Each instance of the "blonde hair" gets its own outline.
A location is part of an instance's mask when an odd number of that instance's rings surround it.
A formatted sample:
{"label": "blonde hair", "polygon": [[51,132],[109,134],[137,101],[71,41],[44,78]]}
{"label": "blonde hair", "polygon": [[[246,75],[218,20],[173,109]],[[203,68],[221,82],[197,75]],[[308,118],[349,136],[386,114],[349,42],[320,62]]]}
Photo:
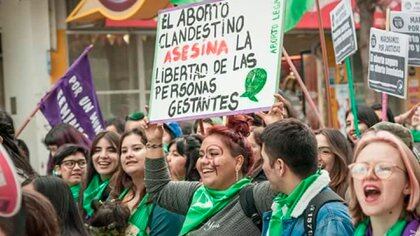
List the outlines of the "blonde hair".
{"label": "blonde hair", "polygon": [[[408,202],[406,202],[406,212],[419,216],[420,212],[419,200],[420,198],[420,189],[419,185],[420,179],[420,166],[411,150],[398,138],[389,132],[385,131],[368,131],[357,144],[354,154],[353,162],[356,162],[357,158],[360,153],[367,145],[380,142],[388,144],[395,148],[399,153],[399,155],[406,169],[410,191]],[[367,216],[363,212],[359,203],[356,197],[354,186],[353,178],[350,178],[350,189],[349,194],[350,200],[349,205],[349,209],[354,221],[355,225],[364,220]],[[410,214],[406,214],[407,217],[410,217]]]}

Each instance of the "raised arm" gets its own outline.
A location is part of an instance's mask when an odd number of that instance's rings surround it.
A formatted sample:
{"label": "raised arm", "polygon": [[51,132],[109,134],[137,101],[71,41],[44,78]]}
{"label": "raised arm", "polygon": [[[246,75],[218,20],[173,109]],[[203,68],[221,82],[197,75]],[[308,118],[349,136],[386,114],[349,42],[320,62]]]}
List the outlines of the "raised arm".
{"label": "raised arm", "polygon": [[145,131],[148,139],[148,144],[145,146],[147,151],[145,165],[145,180],[146,190],[154,196],[154,201],[162,207],[170,211],[185,215],[188,211],[190,199],[196,190],[200,185],[199,182],[171,181],[169,171],[162,148],[162,139],[163,131],[162,126],[154,125],[149,124]]}

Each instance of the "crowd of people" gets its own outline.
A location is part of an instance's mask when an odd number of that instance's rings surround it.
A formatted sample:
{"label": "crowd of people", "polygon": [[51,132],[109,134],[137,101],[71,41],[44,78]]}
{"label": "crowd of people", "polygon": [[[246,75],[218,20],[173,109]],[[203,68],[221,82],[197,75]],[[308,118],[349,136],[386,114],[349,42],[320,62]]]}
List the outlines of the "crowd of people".
{"label": "crowd of people", "polygon": [[346,115],[346,134],[331,128],[313,130],[294,110],[290,102],[280,95],[275,95],[277,101],[268,112],[199,120],[193,123],[180,123],[150,124],[146,113],[136,112],[128,115],[125,120],[111,119],[106,122],[106,129],[91,141],[69,124],[60,124],[50,130],[43,141],[49,152],[47,176],[36,172],[29,163],[29,150],[23,150],[15,137],[13,121],[6,112],[0,111],[0,140],[15,165],[22,188],[22,205],[20,211],[12,217],[0,217],[0,235],[137,235],[141,236],[150,235],[272,235],[420,235],[420,164],[416,144],[416,131],[409,130],[420,122],[417,106],[395,118],[389,109],[386,121],[381,121],[379,103],[371,107],[359,105],[357,114],[359,135],[355,128],[355,118],[350,110]]}

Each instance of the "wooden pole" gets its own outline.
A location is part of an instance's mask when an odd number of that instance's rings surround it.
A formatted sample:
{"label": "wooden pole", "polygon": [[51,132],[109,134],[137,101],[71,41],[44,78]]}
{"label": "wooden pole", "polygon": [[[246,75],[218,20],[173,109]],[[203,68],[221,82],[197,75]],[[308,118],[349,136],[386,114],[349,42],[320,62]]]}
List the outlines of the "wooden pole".
{"label": "wooden pole", "polygon": [[[40,103],[44,100],[48,98],[51,94],[52,91],[58,86],[60,79],[44,96],[32,112],[24,122],[19,128],[16,132],[15,138],[18,138],[19,136],[33,118],[40,108]],[[67,72],[72,70],[79,60],[93,48],[93,43],[86,48],[85,49],[79,57],[69,68],[66,73],[67,75]]]}
{"label": "wooden pole", "polygon": [[296,76],[296,78],[304,94],[306,99],[309,103],[316,115],[320,123],[321,128],[324,128],[325,126],[322,118],[317,108],[317,107],[311,97],[301,77],[291,59],[285,48],[283,46],[283,53],[289,65],[293,72]]}
{"label": "wooden pole", "polygon": [[[382,121],[388,121],[387,115],[388,101],[388,94],[384,93],[382,93],[382,111],[381,115],[382,117]],[[390,8],[388,7],[386,11],[386,31],[389,31],[390,19]]]}
{"label": "wooden pole", "polygon": [[321,14],[321,10],[319,0],[316,0],[317,13],[318,17],[318,25],[321,44],[323,62],[324,66],[323,67],[323,71],[326,89],[327,105],[327,123],[329,127],[332,127],[332,119],[330,89],[329,79],[328,58],[326,44],[325,36]]}

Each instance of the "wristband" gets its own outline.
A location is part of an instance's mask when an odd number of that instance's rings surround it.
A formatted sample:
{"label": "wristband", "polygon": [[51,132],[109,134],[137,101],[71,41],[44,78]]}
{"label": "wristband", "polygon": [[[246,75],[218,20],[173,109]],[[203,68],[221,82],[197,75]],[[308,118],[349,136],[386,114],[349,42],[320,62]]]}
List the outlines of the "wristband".
{"label": "wristband", "polygon": [[163,144],[162,143],[158,144],[154,143],[149,143],[149,141],[146,145],[146,148],[149,149],[155,149],[162,148],[163,146]]}

